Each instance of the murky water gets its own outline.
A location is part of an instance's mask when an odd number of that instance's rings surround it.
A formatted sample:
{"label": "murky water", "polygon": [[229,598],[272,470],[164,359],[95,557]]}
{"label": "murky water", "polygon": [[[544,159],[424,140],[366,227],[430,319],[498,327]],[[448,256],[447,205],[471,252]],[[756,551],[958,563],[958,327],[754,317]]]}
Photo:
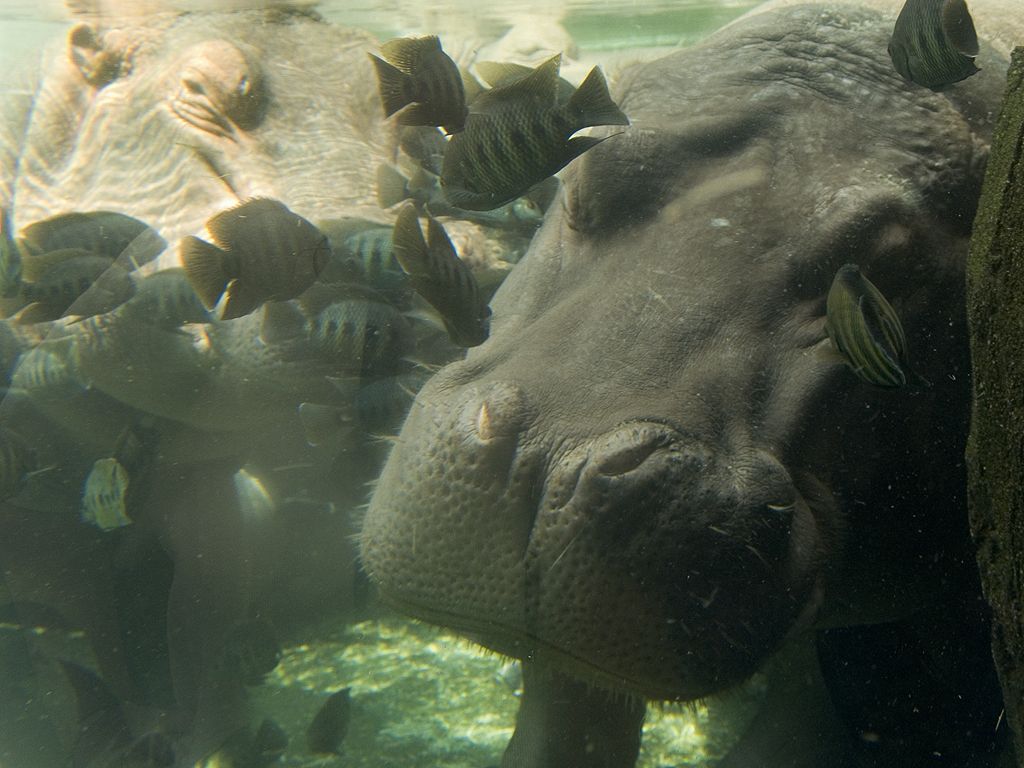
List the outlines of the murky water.
{"label": "murky water", "polygon": [[[832,498],[816,454],[785,467],[778,457],[834,442],[794,425],[796,406],[729,432],[720,445],[699,435],[747,408],[769,412],[771,387],[796,386],[765,357],[782,341],[778,327],[755,349],[736,332],[718,358],[709,329],[727,321],[698,315],[706,294],[675,258],[693,240],[695,273],[751,251],[728,278],[740,286],[712,310],[752,302],[745,280],[776,252],[804,281],[784,294],[799,297],[792,367],[808,388],[841,379],[823,315],[835,251],[846,260],[897,248],[899,257],[934,252],[933,240],[910,247],[914,205],[957,206],[980,186],[976,178],[952,191],[933,187],[978,169],[977,155],[941,166],[917,121],[908,148],[878,115],[906,96],[914,121],[948,107],[889,72],[882,34],[866,57],[878,54],[870,79],[843,70],[842,56],[819,73],[812,63],[776,58],[793,40],[732,54],[760,57],[741,73],[702,74],[724,92],[688,94],[635,131],[609,103],[631,65],[694,44],[757,5],[755,0],[330,0],[309,13],[261,12],[280,3],[245,0],[9,0],[0,6],[0,768],[488,768],[500,763],[525,693],[516,654],[619,690],[672,690],[661,698],[695,702],[648,707],[637,768],[705,767],[724,756],[758,715],[767,721],[768,674],[750,671],[819,608],[826,561],[848,528],[864,524],[833,509],[850,501],[858,515],[894,513],[890,479],[872,509],[864,500],[874,480],[852,482],[849,498]],[[609,77],[611,93],[587,102],[601,117],[570,132],[590,148],[627,133],[630,163],[601,165],[607,184],[526,184],[486,212],[454,204],[445,163],[461,132],[403,134],[381,121],[381,97],[367,53],[406,35],[439,34],[446,51],[464,69],[489,60],[533,65],[562,51],[561,74],[576,88],[596,65]],[[651,317],[647,331],[708,340],[708,371],[661,370],[669,350],[642,355],[642,336],[583,377],[563,365],[562,335],[597,358],[616,339],[582,337],[588,322]],[[483,377],[467,394],[460,380],[414,403],[417,391],[501,323],[526,322],[537,368],[498,381]],[[566,296],[595,275],[611,276],[612,299],[578,299],[547,347],[548,319],[500,294],[495,313],[486,305],[516,266],[549,270],[533,274],[534,289],[572,278]],[[848,376],[834,400],[865,398],[849,429],[882,453],[903,433],[871,431],[906,421],[906,404]],[[399,434],[407,415],[422,429],[450,430],[451,442],[430,443],[402,474],[378,483],[386,459],[421,438]],[[932,340],[955,326],[913,331],[927,340],[927,377],[947,387],[968,377]],[[404,617],[381,604],[368,550],[397,574],[391,602],[460,633]],[[919,597],[884,570],[899,594],[868,601],[868,624],[885,621]],[[548,416],[565,434],[545,441],[522,426],[561,386],[571,393]],[[330,695],[348,689],[350,708],[328,736],[308,733]],[[682,510],[666,488],[636,491],[646,471],[693,491],[708,510]],[[493,165],[517,156],[528,134],[518,123],[510,147],[468,149],[459,171],[487,156]],[[684,377],[694,423],[652,413]],[[604,502],[620,493],[673,532],[666,538]],[[414,521],[393,522],[391,507],[366,512],[377,487],[387,486]],[[958,646],[925,647],[922,677],[943,672]],[[949,569],[971,557],[914,549],[910,561]],[[827,267],[797,263],[806,243],[838,229],[843,237],[817,247]],[[517,99],[565,109],[555,79]],[[811,641],[793,651],[803,686],[818,673]],[[754,107],[743,88],[777,76],[794,94],[765,90]],[[942,151],[963,142],[974,149],[988,128],[951,130]],[[739,395],[711,373],[754,366]],[[821,180],[799,132],[817,129],[808,145],[831,154]],[[917,545],[926,518],[885,520]],[[620,219],[670,227],[669,237],[645,239],[643,227],[621,232]],[[877,140],[898,159],[877,171],[868,152]],[[580,260],[617,247],[618,271]],[[615,375],[631,385],[622,414],[613,409]],[[546,234],[548,262],[520,261]],[[946,478],[911,479],[954,497]],[[963,212],[946,241],[965,247]],[[664,167],[675,174],[661,185],[640,188]],[[626,696],[610,697],[613,718],[629,710]],[[805,221],[834,210],[843,226]],[[473,114],[503,113],[486,95]],[[552,373],[528,395],[521,379]],[[690,72],[661,71],[680,90]],[[856,140],[856,123],[871,119],[869,140]],[[569,570],[598,552],[596,570]],[[843,13],[820,18],[847,33]],[[648,253],[669,254],[666,264],[642,264]],[[789,102],[811,105],[789,123]],[[878,220],[879,233],[849,245]],[[918,310],[917,294],[894,302]],[[446,276],[448,292],[437,298],[436,284]]]}

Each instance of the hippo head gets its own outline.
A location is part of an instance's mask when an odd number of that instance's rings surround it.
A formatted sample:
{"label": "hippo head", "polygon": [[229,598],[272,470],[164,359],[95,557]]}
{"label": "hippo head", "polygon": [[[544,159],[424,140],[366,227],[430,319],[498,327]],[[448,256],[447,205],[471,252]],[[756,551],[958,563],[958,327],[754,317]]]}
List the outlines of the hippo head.
{"label": "hippo head", "polygon": [[200,231],[208,217],[249,197],[277,198],[304,217],[321,220],[362,212],[380,215],[375,196],[375,170],[393,151],[393,131],[384,121],[367,53],[378,45],[369,35],[323,22],[314,12],[276,2],[271,9],[114,16],[86,13],[72,28],[30,99],[5,106],[5,124],[0,129],[0,201],[13,209],[17,227],[67,211],[115,210],[150,223],[169,242]]}
{"label": "hippo head", "polygon": [[[916,583],[949,563],[943,530],[962,531],[962,451],[967,398],[962,266],[983,163],[984,121],[974,121],[949,97],[906,86],[890,68],[885,24],[868,13],[799,8],[734,25],[700,46],[630,70],[619,80],[619,102],[633,123],[573,164],[543,227],[494,300],[492,338],[436,375],[418,395],[373,496],[361,536],[362,559],[384,598],[414,616],[454,628],[501,653],[536,660],[591,682],[653,699],[690,700],[745,679],[792,632],[829,612],[834,620],[855,620],[856,611],[898,611]],[[895,391],[873,389],[838,360],[824,329],[825,297],[837,268],[854,261],[890,300],[903,321],[919,385]],[[999,93],[996,80],[974,83],[975,93]]]}

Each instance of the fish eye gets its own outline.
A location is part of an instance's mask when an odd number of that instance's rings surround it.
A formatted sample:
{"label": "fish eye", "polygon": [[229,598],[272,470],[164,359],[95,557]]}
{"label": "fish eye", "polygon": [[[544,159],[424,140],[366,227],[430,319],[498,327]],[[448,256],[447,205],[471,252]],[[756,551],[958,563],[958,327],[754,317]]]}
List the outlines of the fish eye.
{"label": "fish eye", "polygon": [[243,75],[240,80],[236,88],[237,93],[242,96],[248,95],[251,89],[251,81],[247,75]]}

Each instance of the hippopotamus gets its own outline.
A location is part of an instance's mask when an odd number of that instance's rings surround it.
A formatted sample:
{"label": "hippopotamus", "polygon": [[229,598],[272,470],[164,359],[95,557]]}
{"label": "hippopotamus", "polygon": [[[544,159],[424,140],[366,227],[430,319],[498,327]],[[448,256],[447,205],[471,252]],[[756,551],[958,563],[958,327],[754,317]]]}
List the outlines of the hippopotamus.
{"label": "hippopotamus", "polygon": [[[31,616],[30,606],[45,606],[90,639],[93,665],[115,698],[159,711],[175,744],[178,764],[192,765],[250,720],[244,687],[225,669],[226,643],[253,620],[271,623],[281,638],[312,621],[352,615],[359,587],[350,509],[363,502],[380,460],[376,435],[348,433],[311,447],[300,420],[300,405],[345,406],[350,397],[326,377],[350,375],[309,343],[308,330],[255,313],[232,321],[163,328],[145,315],[114,314],[36,326],[0,320],[5,391],[0,417],[4,427],[29,442],[39,461],[23,492],[0,500],[2,603],[8,614]],[[396,132],[383,116],[367,53],[378,44],[369,35],[326,23],[310,10],[273,3],[269,9],[109,16],[113,3],[73,3],[77,16],[31,90],[5,93],[0,130],[0,206],[10,211],[13,232],[62,213],[108,211],[133,216],[152,227],[169,246],[147,270],[177,265],[179,238],[201,234],[208,218],[251,197],[273,198],[329,231],[330,220],[364,217],[386,227],[391,216],[375,202],[375,168],[395,158]],[[98,529],[81,518],[83,486],[94,460],[110,456],[121,435],[136,429],[158,434],[145,495],[126,528]],[[19,739],[24,702],[45,697],[10,687],[4,690],[2,759],[21,765],[64,765],[76,735],[65,710],[48,712]],[[86,749],[74,752],[79,766],[121,758]],[[263,491],[275,502],[271,513],[260,505]],[[253,489],[247,510],[240,487]]]}
{"label": "hippopotamus", "polygon": [[[971,399],[964,303],[964,262],[1010,42],[1023,40],[1019,13],[1004,4],[971,3],[984,46],[981,75],[937,93],[901,80],[885,52],[898,4],[774,3],[686,50],[621,71],[612,94],[631,121],[565,170],[561,203],[553,205],[531,247],[494,296],[491,338],[436,374],[419,393],[376,486],[360,535],[361,558],[382,599],[414,617],[455,629],[493,651],[524,660],[525,694],[502,768],[626,768],[636,761],[645,702],[688,702],[727,690],[802,643],[812,665],[791,665],[776,679],[778,694],[724,762],[728,766],[846,765],[853,758],[877,765],[989,764],[997,750],[1001,706],[967,524],[963,453]],[[901,317],[918,383],[891,391],[864,384],[837,355],[825,329],[825,296],[840,265],[853,262],[869,275]]]}

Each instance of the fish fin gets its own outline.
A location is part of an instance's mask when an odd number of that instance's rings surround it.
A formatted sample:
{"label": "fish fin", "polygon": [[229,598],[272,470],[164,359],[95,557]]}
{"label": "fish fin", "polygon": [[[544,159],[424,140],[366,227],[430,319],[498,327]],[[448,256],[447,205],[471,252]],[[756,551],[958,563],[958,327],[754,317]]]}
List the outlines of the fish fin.
{"label": "fish fin", "polygon": [[531,67],[521,64],[510,62],[478,61],[474,65],[476,71],[487,85],[494,87],[501,87],[526,77],[533,71]]}
{"label": "fish fin", "polygon": [[378,90],[384,110],[385,117],[389,117],[403,108],[412,101],[408,93],[409,76],[394,66],[372,54],[368,54],[376,69],[378,81]]}
{"label": "fish fin", "polygon": [[353,420],[350,414],[344,409],[333,406],[308,403],[300,403],[299,408],[299,415],[307,442],[314,447],[323,445],[336,436],[343,436],[353,429]]}
{"label": "fish fin", "polygon": [[400,211],[395,223],[393,233],[393,246],[396,259],[404,271],[410,275],[421,275],[426,274],[426,258],[428,254],[428,247],[421,230],[416,210],[412,203],[407,203]]}
{"label": "fish fin", "polygon": [[594,67],[569,99],[568,106],[571,112],[580,115],[580,127],[600,125],[629,125],[629,119],[612,100],[603,74],[599,67]]}
{"label": "fish fin", "polygon": [[393,166],[389,164],[383,163],[377,168],[377,196],[378,204],[383,208],[389,208],[409,198],[408,179]]}
{"label": "fish fin", "polygon": [[270,301],[264,304],[260,327],[260,339],[263,344],[270,345],[291,341],[303,336],[306,332],[306,318],[300,309],[290,302]]}
{"label": "fish fin", "polygon": [[446,254],[440,258],[445,259],[454,258],[457,262],[461,264],[461,260],[444,227],[438,220],[433,217],[428,215],[427,243],[428,251],[435,260],[441,254]]}
{"label": "fish fin", "polygon": [[220,299],[231,277],[228,273],[225,252],[216,246],[193,236],[185,236],[179,246],[181,260],[190,283],[203,303],[208,308],[213,308]]}
{"label": "fish fin", "polygon": [[448,332],[439,313],[431,306],[423,300],[423,305],[404,311],[402,315],[411,321],[421,323],[439,332]]}
{"label": "fish fin", "polygon": [[955,50],[965,56],[973,57],[979,54],[979,44],[974,24],[965,0],[944,0],[941,11],[941,26],[946,39]]}
{"label": "fish fin", "polygon": [[74,694],[77,714],[78,732],[75,744],[72,750],[72,764],[85,766],[100,763],[101,759],[129,746],[131,742],[131,733],[120,701],[101,678],[92,671],[72,661],[60,658],[59,662]]}
{"label": "fish fin", "polygon": [[471,112],[483,114],[502,109],[509,103],[549,106],[555,103],[561,54],[556,54],[533,69],[529,74],[506,85],[486,91],[473,102]]}
{"label": "fish fin", "polygon": [[346,377],[325,376],[325,378],[332,387],[347,400],[353,400],[355,397],[361,385],[360,377],[356,376]]}
{"label": "fish fin", "polygon": [[423,61],[429,57],[443,51],[439,38],[435,35],[415,38],[398,38],[390,40],[381,45],[381,52],[386,60],[402,72],[409,74],[422,65]]}
{"label": "fish fin", "polygon": [[463,67],[459,67],[459,71],[463,82],[464,97],[467,104],[470,103],[487,90],[483,84],[468,70]]}
{"label": "fish fin", "polygon": [[404,109],[397,115],[396,119],[399,124],[409,127],[433,126],[436,119],[436,107],[430,104],[412,103]]}
{"label": "fish fin", "polygon": [[227,320],[234,319],[249,314],[257,309],[261,303],[259,297],[249,288],[238,280],[234,279],[229,284],[226,291],[227,297],[221,313],[221,320]]}
{"label": "fish fin", "polygon": [[40,302],[33,302],[24,307],[15,314],[11,318],[16,324],[27,325],[54,321],[60,317],[60,311]]}
{"label": "fish fin", "polygon": [[567,141],[567,146],[569,150],[569,158],[570,160],[579,156],[588,150],[601,143],[610,137],[577,136]]}

